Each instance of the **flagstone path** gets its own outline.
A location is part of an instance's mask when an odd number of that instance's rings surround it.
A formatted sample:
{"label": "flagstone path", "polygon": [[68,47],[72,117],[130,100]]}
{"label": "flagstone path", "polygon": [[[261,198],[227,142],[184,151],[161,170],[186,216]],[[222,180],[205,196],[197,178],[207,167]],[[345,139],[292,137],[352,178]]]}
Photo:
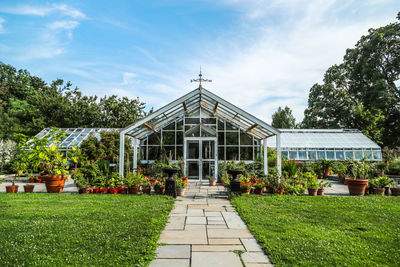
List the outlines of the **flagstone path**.
{"label": "flagstone path", "polygon": [[[178,197],[167,224],[158,241],[162,245],[157,248],[157,258],[151,262],[150,267],[168,267],[166,266],[183,267],[217,267],[221,266],[238,267],[273,266],[243,222],[228,200],[227,195],[223,186],[208,186],[208,183],[189,183],[184,197]],[[242,251],[241,258],[235,252]]]}

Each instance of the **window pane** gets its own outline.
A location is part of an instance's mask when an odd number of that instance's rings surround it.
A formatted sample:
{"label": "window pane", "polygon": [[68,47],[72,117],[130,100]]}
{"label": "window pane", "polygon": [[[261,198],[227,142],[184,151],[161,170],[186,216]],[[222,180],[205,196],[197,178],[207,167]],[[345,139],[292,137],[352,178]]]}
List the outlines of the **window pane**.
{"label": "window pane", "polygon": [[179,121],[177,123],[177,130],[183,130],[183,120]]}
{"label": "window pane", "polygon": [[253,141],[253,140],[252,136],[249,135],[241,131],[240,136],[240,145],[252,145]]}
{"label": "window pane", "polygon": [[224,155],[224,148],[223,146],[219,146],[218,149],[218,160],[225,160]]}
{"label": "window pane", "polygon": [[199,177],[199,163],[197,162],[187,162],[187,166],[188,176],[189,179],[198,179]]}
{"label": "window pane", "polygon": [[356,151],[354,152],[355,156],[355,159],[359,160],[363,159],[362,151]]}
{"label": "window pane", "polygon": [[346,151],[345,154],[346,159],[353,159],[354,155],[352,151]]}
{"label": "window pane", "polygon": [[196,125],[198,126],[194,126],[190,127],[188,126],[184,127],[188,130],[185,132],[185,136],[188,137],[200,137],[200,125]]}
{"label": "window pane", "polygon": [[140,147],[140,160],[147,160],[147,154],[146,156],[147,148],[145,146],[141,146],[143,147]]}
{"label": "window pane", "polygon": [[253,160],[253,147],[240,147],[240,160]]}
{"label": "window pane", "polygon": [[175,122],[172,123],[163,128],[163,130],[175,130]]}
{"label": "window pane", "polygon": [[288,151],[281,151],[281,154],[282,158],[288,158]]}
{"label": "window pane", "polygon": [[182,158],[183,158],[183,146],[176,146],[176,160],[178,160]]}
{"label": "window pane", "polygon": [[200,122],[200,118],[185,118],[185,124],[199,124]]}
{"label": "window pane", "polygon": [[158,146],[149,146],[148,149],[148,160],[158,160],[160,157],[160,147]]}
{"label": "window pane", "polygon": [[152,134],[148,136],[148,144],[151,145],[160,145],[160,133],[152,133]]}
{"label": "window pane", "polygon": [[216,131],[215,126],[206,126],[202,125],[201,128],[201,136],[204,137],[215,137],[216,135]]}
{"label": "window pane", "polygon": [[238,132],[226,132],[226,144],[229,145],[238,145],[239,140],[238,142],[239,137]]}
{"label": "window pane", "polygon": [[259,146],[260,144],[260,140],[256,138],[254,138],[254,145]]}
{"label": "window pane", "polygon": [[318,159],[325,159],[325,151],[318,151],[317,153]]}
{"label": "window pane", "polygon": [[216,124],[216,119],[214,118],[202,118],[201,120],[203,124]]}
{"label": "window pane", "polygon": [[218,119],[218,131],[224,131],[224,121],[220,119]]}
{"label": "window pane", "polygon": [[254,159],[259,159],[261,157],[260,152],[261,152],[260,147],[261,146],[255,146],[254,149]]}
{"label": "window pane", "polygon": [[298,154],[298,159],[301,160],[307,160],[307,152],[305,151],[299,151]]}
{"label": "window pane", "polygon": [[177,131],[176,134],[176,144],[179,145],[183,145],[183,132],[179,131]]}
{"label": "window pane", "polygon": [[308,151],[308,159],[311,160],[316,160],[317,157],[316,152],[317,151]]}
{"label": "window pane", "polygon": [[326,155],[328,160],[334,160],[335,158],[335,153],[332,151],[326,151]]}
{"label": "window pane", "polygon": [[163,145],[174,145],[175,143],[175,133],[174,131],[168,132],[164,132],[164,130],[162,134],[163,140]]}
{"label": "window pane", "polygon": [[372,160],[372,151],[364,151],[364,157],[368,160]]}
{"label": "window pane", "polygon": [[296,159],[297,157],[297,151],[289,151],[289,159]]}
{"label": "window pane", "polygon": [[225,138],[224,140],[225,136],[225,133],[223,132],[218,132],[218,145],[224,145],[225,143]]}
{"label": "window pane", "polygon": [[226,130],[238,130],[238,128],[232,124],[228,122],[226,122]]}
{"label": "window pane", "polygon": [[175,147],[173,146],[165,146],[163,147],[164,151],[163,151],[167,157],[168,158],[172,158],[172,160],[173,160],[177,159],[175,157]]}
{"label": "window pane", "polygon": [[202,143],[202,158],[205,159],[215,159],[215,142],[213,141],[208,141],[204,140]]}
{"label": "window pane", "polygon": [[215,162],[213,161],[209,161],[207,162],[203,162],[202,170],[202,174],[203,178],[204,178],[208,177],[206,176],[215,177]]}
{"label": "window pane", "polygon": [[379,151],[373,151],[373,159],[377,160],[381,160],[381,152]]}
{"label": "window pane", "polygon": [[342,151],[336,151],[336,160],[344,160],[344,152]]}
{"label": "window pane", "polygon": [[187,141],[187,159],[198,159],[199,157],[199,141],[195,141],[189,140],[191,141]]}
{"label": "window pane", "polygon": [[226,152],[227,160],[239,160],[239,151],[238,147],[226,147]]}

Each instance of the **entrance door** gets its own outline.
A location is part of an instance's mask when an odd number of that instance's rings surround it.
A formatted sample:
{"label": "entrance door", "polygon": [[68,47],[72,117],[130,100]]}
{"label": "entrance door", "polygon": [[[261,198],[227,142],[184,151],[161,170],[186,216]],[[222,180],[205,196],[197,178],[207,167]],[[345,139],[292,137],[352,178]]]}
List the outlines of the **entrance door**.
{"label": "entrance door", "polygon": [[185,174],[189,180],[198,181],[202,181],[207,180],[207,176],[217,177],[217,150],[217,142],[216,138],[185,138],[184,154],[185,156]]}

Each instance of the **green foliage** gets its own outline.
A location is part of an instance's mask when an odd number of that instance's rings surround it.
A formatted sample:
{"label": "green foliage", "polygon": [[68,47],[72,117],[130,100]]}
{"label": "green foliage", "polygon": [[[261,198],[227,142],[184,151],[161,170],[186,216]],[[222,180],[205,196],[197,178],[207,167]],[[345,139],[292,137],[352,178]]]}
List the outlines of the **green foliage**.
{"label": "green foliage", "polygon": [[400,175],[400,157],[396,159],[395,159],[391,162],[389,163],[388,168],[388,174],[395,175]]}
{"label": "green foliage", "polygon": [[12,194],[0,194],[0,201],[2,208],[0,215],[2,231],[0,231],[0,262],[5,266],[118,266],[122,265],[131,266],[148,266],[154,257],[160,233],[165,226],[174,201],[172,198],[163,196],[151,196],[94,194],[88,195],[64,194]]}
{"label": "green foliage", "polygon": [[310,90],[307,109],[303,112],[305,116],[301,127],[310,128],[354,128],[360,130],[374,141],[385,146],[394,147],[400,143],[400,108],[400,90],[396,83],[399,79],[400,71],[400,22],[397,21],[376,29],[370,29],[367,35],[361,37],[354,48],[347,50],[342,64],[332,66],[326,71],[323,84],[314,84]]}
{"label": "green foliage", "polygon": [[144,175],[139,172],[128,172],[124,178],[123,180],[124,184],[128,187],[137,187],[141,185],[144,181],[145,179]]}
{"label": "green foliage", "polygon": [[387,186],[394,184],[394,180],[393,179],[386,176],[380,176],[382,177],[375,178],[369,181],[369,182],[373,188],[385,188]]}
{"label": "green foliage", "polygon": [[176,183],[176,187],[179,188],[185,188],[187,185],[187,183],[180,178],[176,178],[178,179],[175,179]]}
{"label": "green foliage", "polygon": [[302,177],[305,181],[306,187],[309,189],[315,189],[319,188],[319,183],[315,174],[308,172],[301,174]]}
{"label": "green foliage", "polygon": [[289,177],[290,178],[296,177],[298,172],[298,165],[299,163],[294,160],[283,160],[282,163],[282,171],[284,175]]}
{"label": "green foliage", "polygon": [[284,179],[283,182],[284,193],[286,194],[295,195],[301,195],[305,192],[306,186],[305,188],[306,183],[304,179],[300,178],[282,178]]}
{"label": "green foliage", "polygon": [[92,161],[85,161],[80,168],[72,172],[72,178],[76,183],[79,187],[98,186],[105,186],[104,183],[104,176],[97,163]]}
{"label": "green foliage", "polygon": [[398,251],[398,237],[400,233],[400,198],[396,197],[385,198],[373,196],[365,197],[328,197],[268,196],[244,195],[232,199],[231,202],[272,262],[276,266],[397,266],[400,261],[400,255]]}
{"label": "green foliage", "polygon": [[283,110],[280,106],[278,109],[272,116],[272,126],[276,128],[287,129],[292,129],[296,127],[295,118],[292,113],[292,111],[289,107],[285,106]]}

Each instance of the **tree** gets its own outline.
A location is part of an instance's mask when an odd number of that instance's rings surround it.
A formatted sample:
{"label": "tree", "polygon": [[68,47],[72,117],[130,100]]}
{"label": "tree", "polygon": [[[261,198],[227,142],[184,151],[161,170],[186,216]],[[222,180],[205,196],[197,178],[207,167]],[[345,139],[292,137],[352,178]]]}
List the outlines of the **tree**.
{"label": "tree", "polygon": [[[304,112],[305,116],[301,127],[314,128],[355,128],[360,130],[378,144],[393,147],[400,143],[400,88],[395,85],[399,81],[400,69],[400,21],[375,29],[370,29],[368,35],[362,36],[354,48],[347,50],[342,64],[330,67],[325,73],[323,83],[313,85],[309,92],[308,107]],[[400,20],[400,14],[396,17]]]}
{"label": "tree", "polygon": [[272,126],[276,128],[288,129],[292,129],[296,127],[295,119],[292,113],[292,111],[289,107],[285,106],[283,110],[280,106],[278,109],[272,116]]}

